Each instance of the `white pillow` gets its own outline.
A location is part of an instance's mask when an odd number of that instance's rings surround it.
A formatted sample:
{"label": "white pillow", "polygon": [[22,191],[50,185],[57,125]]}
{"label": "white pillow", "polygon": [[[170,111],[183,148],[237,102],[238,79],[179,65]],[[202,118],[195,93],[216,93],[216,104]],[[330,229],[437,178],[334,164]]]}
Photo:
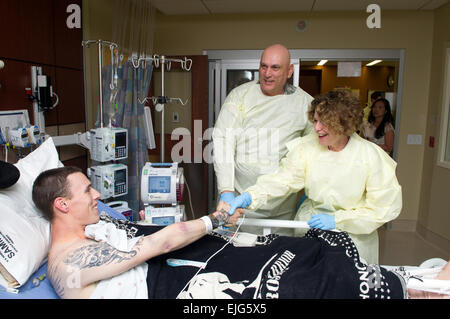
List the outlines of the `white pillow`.
{"label": "white pillow", "polygon": [[[49,169],[64,166],[59,160],[57,151],[52,139],[49,138],[35,150],[15,164],[20,172],[20,177],[16,184],[9,188],[0,191],[0,264],[7,273],[0,277],[0,284],[12,286],[22,286],[29,278],[42,264],[46,260],[50,244],[50,224],[42,216],[32,201],[32,188],[35,178],[42,172]],[[10,279],[15,278],[15,282]]]}

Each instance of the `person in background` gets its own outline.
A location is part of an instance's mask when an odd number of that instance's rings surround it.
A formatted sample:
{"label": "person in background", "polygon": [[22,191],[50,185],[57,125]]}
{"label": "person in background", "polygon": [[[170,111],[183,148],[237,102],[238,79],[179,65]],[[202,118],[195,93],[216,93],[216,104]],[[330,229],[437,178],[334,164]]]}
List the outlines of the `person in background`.
{"label": "person in background", "polygon": [[368,119],[368,121],[363,123],[361,133],[363,137],[381,147],[385,151],[392,156],[392,152],[394,144],[395,132],[394,134],[393,119],[391,109],[389,101],[383,98],[380,98],[373,103]]}
{"label": "person in background", "polygon": [[[304,189],[307,197],[298,210],[295,220],[307,221],[310,227],[325,230],[337,229],[348,233],[357,247],[361,257],[369,264],[378,263],[378,237],[377,228],[399,216],[402,206],[402,192],[396,176],[396,162],[381,149],[374,144],[360,137],[356,132],[361,123],[363,115],[359,100],[351,95],[350,91],[343,90],[329,92],[314,99],[308,114],[314,126],[314,132],[305,137],[299,138],[288,143],[289,152],[282,160],[277,172],[259,177],[255,185],[248,188],[230,204],[229,214],[233,214],[236,208],[247,208],[254,210],[279,197]],[[304,231],[296,234],[303,235]]]}
{"label": "person in background", "polygon": [[[247,188],[255,183],[257,178],[262,175],[273,172],[277,169],[281,158],[287,153],[286,143],[300,136],[304,136],[311,131],[312,127],[307,118],[307,113],[312,97],[300,88],[288,83],[288,79],[292,76],[294,69],[290,61],[290,54],[287,48],[279,44],[275,44],[266,48],[261,57],[259,71],[259,80],[246,83],[232,90],[223,104],[213,131],[214,168],[217,179],[217,186],[220,197],[217,209],[219,211]],[[270,218],[292,220],[295,214],[299,194],[291,194],[260,207],[256,212],[248,212],[248,218]],[[275,229],[282,234],[293,235],[292,231],[284,229]],[[250,233],[256,230],[243,225],[242,230]]]}
{"label": "person in background", "polygon": [[364,109],[364,114],[363,123],[367,121],[370,113],[371,112],[371,108],[375,101],[383,97],[381,92],[380,91],[376,91],[372,93],[370,97],[370,105],[368,102],[368,104]]}

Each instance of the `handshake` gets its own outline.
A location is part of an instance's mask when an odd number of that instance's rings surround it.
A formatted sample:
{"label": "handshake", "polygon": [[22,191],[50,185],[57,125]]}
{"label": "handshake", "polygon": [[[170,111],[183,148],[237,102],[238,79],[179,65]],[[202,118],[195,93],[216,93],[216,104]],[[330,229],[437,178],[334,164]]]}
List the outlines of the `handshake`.
{"label": "handshake", "polygon": [[[249,206],[252,202],[251,196],[247,191],[236,197],[235,198],[234,193],[230,192],[225,192],[221,194],[219,204],[216,210],[223,210],[227,211],[229,215],[233,215],[232,217],[239,212],[242,216],[243,212],[243,209]],[[325,214],[315,214],[308,221],[308,225],[312,228],[318,228],[324,230],[330,230],[335,229],[336,225],[335,222],[335,218],[333,215]]]}
{"label": "handshake", "polygon": [[233,192],[225,192],[221,194],[218,207],[217,208],[218,211],[223,210],[227,211],[229,215],[234,215],[236,210],[239,210],[243,215],[243,209],[249,206],[252,202],[250,194],[247,192],[245,192],[240,195],[236,197]]}
{"label": "handshake", "polygon": [[[225,224],[227,227],[235,225],[240,217],[245,214],[243,209],[251,204],[251,198],[249,193],[243,193],[242,195],[235,197],[233,192],[227,192],[226,193],[222,193],[215,213],[210,215],[217,215],[217,217],[226,219]],[[221,214],[224,217],[220,217]]]}

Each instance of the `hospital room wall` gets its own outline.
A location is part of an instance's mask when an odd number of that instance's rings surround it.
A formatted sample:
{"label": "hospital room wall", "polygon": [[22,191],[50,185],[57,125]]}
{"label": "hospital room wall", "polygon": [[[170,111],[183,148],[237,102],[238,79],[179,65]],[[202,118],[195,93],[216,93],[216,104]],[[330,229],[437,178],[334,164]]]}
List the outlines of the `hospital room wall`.
{"label": "hospital room wall", "polygon": [[[31,87],[31,66],[41,66],[44,74],[49,76],[54,92],[59,96],[59,104],[53,109],[45,113],[45,132],[50,135],[58,135],[71,134],[85,130],[84,96],[81,41],[82,37],[81,29],[69,29],[66,23],[67,15],[66,9],[69,4],[81,4],[81,0],[1,0],[0,5],[0,38],[2,43],[0,53],[0,58],[5,62],[5,66],[0,72],[0,110],[27,109],[31,124],[35,124],[32,103],[25,93],[25,88]],[[60,159],[66,164],[86,168],[86,151],[78,146],[66,146],[58,148]],[[16,151],[8,152],[8,162],[15,162],[18,158]],[[24,149],[22,155],[28,154],[32,149]]]}
{"label": "hospital room wall", "polygon": [[[83,24],[83,40],[103,40],[112,41],[112,22],[111,20],[114,15],[114,11],[115,1],[107,0],[82,0],[83,6],[82,16]],[[84,71],[86,91],[85,90],[86,108],[86,119],[87,129],[91,129],[95,127],[95,122],[97,118],[97,113],[99,106],[98,81],[98,52],[95,45],[87,49],[84,50],[85,60]],[[108,63],[109,60],[105,60],[105,64]]]}
{"label": "hospital room wall", "polygon": [[[448,4],[435,11],[431,72],[430,83],[429,82],[430,91],[428,103],[429,107],[426,119],[426,137],[431,136],[435,137],[435,147],[432,148],[427,145],[424,152],[423,179],[421,187],[423,191],[421,192],[419,216],[418,231],[426,237],[434,237],[434,234],[442,234],[447,240],[446,244],[449,250],[450,228],[450,199],[449,195],[450,185],[450,169],[441,167],[437,165],[438,146],[440,141],[441,121],[441,117],[444,81],[444,71],[445,59],[444,52],[446,48],[450,48],[450,4]],[[430,229],[432,233],[425,231]]]}
{"label": "hospital room wall", "polygon": [[[449,220],[448,213],[443,217],[445,209],[428,209],[434,207],[450,207],[442,197],[434,196],[428,200],[424,194],[430,193],[430,189],[423,186],[424,174],[430,174],[429,169],[424,170],[424,160],[425,150],[432,152],[424,142],[420,145],[407,145],[407,134],[420,134],[425,142],[428,138],[427,123],[430,105],[430,83],[435,13],[431,11],[382,11],[382,23],[380,29],[368,29],[366,25],[367,12],[316,12],[312,14],[302,13],[240,14],[181,16],[171,16],[157,15],[154,46],[156,51],[168,54],[202,54],[203,50],[252,49],[261,49],[272,43],[281,43],[292,49],[332,49],[336,48],[405,49],[402,95],[401,121],[399,126],[397,175],[403,189],[403,211],[394,224],[401,229],[415,230],[418,223],[444,241],[450,238],[449,228],[435,227],[444,219]],[[298,32],[295,27],[297,21],[303,18],[309,22],[305,32]],[[436,187],[443,191],[448,188],[448,183],[436,181]],[[426,222],[422,217],[424,211],[429,211]]]}

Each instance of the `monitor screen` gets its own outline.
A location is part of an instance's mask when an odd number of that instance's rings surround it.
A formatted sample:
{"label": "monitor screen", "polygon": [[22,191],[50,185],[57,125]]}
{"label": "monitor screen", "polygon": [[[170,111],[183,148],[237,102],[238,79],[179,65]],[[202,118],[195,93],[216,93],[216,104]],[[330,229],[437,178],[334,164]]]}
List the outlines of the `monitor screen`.
{"label": "monitor screen", "polygon": [[175,217],[173,216],[164,216],[160,217],[153,217],[152,219],[152,223],[154,224],[163,226],[173,224],[175,221]]}
{"label": "monitor screen", "polygon": [[119,169],[121,170],[116,170],[114,173],[115,183],[125,183],[126,181],[126,170],[124,169]]}
{"label": "monitor screen", "polygon": [[116,147],[125,147],[126,145],[126,132],[119,132],[115,134],[115,141]]}
{"label": "monitor screen", "polygon": [[170,176],[149,176],[148,185],[148,192],[151,193],[170,193],[170,183],[171,179]]}

